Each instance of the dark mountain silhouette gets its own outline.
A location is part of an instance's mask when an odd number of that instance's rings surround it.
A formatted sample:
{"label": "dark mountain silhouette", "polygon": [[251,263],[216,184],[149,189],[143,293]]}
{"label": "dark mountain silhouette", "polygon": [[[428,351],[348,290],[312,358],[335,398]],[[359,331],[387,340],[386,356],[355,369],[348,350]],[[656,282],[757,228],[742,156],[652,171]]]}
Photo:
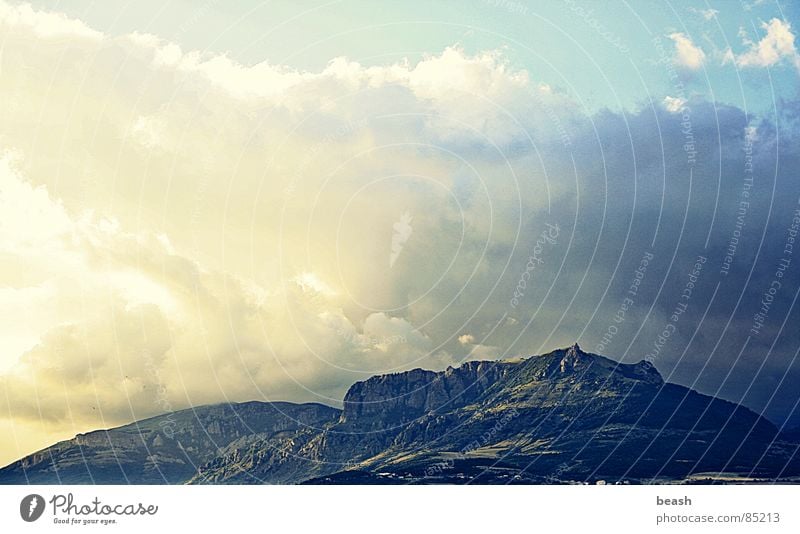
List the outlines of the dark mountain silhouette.
{"label": "dark mountain silhouette", "polygon": [[440,372],[420,370],[379,376],[354,384],[345,395],[343,411],[323,406],[282,403],[249,403],[198,408],[172,414],[179,428],[171,439],[158,430],[162,416],[124,427],[82,435],[34,454],[0,470],[0,482],[73,483],[396,483],[516,483],[702,481],[724,478],[749,481],[791,481],[800,474],[799,441],[745,407],[665,382],[651,363],[621,364],[601,356],[585,353],[576,345],[547,354],[514,361],[472,362]]}

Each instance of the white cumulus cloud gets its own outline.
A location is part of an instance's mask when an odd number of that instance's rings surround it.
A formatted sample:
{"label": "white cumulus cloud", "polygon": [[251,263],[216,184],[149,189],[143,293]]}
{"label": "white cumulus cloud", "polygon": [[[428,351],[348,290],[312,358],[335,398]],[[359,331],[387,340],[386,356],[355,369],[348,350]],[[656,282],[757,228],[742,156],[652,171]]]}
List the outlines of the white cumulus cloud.
{"label": "white cumulus cloud", "polygon": [[0,0],[0,25],[10,27],[25,27],[31,30],[37,37],[46,39],[63,38],[80,38],[98,40],[104,37],[102,33],[91,28],[80,20],[70,18],[60,13],[34,10],[29,4],[11,5],[4,1]]}
{"label": "white cumulus cloud", "polygon": [[739,67],[771,67],[786,60],[800,70],[800,57],[795,46],[795,37],[788,22],[774,17],[768,22],[764,22],[760,25],[767,33],[757,42],[750,41],[747,37],[743,37],[743,43],[748,46],[748,50],[741,54],[735,55],[731,52],[727,57],[734,60]]}
{"label": "white cumulus cloud", "polygon": [[701,48],[694,44],[690,37],[683,33],[677,32],[669,34],[669,38],[675,43],[675,52],[674,61],[676,65],[692,70],[697,70],[703,66],[706,56]]}

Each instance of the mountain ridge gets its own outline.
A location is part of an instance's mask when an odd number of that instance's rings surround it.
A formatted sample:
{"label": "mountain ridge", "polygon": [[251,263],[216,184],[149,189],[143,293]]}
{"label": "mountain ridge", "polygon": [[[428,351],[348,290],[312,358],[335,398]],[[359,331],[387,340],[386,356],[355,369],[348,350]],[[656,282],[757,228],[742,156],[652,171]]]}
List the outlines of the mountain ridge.
{"label": "mountain ridge", "polygon": [[[163,415],[120,427],[80,435],[21,459],[0,470],[0,484],[24,477],[46,480],[66,471],[68,481],[98,483],[86,461],[86,473],[75,467],[76,448],[83,455],[81,437],[100,432],[110,447],[94,444],[91,453],[105,462],[104,480],[120,480],[119,472],[108,468],[110,451],[121,441],[135,480],[150,483],[441,483],[531,483],[584,482],[599,478],[639,482],[686,479],[699,472],[737,473],[770,480],[800,474],[796,443],[767,419],[738,404],[705,395],[676,384],[666,383],[650,361],[627,364],[586,352],[574,346],[516,360],[472,361],[440,371],[419,369],[374,376],[353,384],[344,396],[342,410],[321,404],[261,403],[219,404],[173,412],[194,449],[164,447],[164,437],[155,455],[146,453],[155,445],[151,427]],[[237,427],[228,413],[226,431],[216,427],[215,413],[236,409],[247,406],[252,428]],[[133,426],[145,424],[144,452],[132,446],[128,434]],[[135,466],[142,459],[170,472],[159,481],[162,471]],[[186,421],[184,415],[204,410],[207,418]],[[122,469],[123,481],[131,478]]]}

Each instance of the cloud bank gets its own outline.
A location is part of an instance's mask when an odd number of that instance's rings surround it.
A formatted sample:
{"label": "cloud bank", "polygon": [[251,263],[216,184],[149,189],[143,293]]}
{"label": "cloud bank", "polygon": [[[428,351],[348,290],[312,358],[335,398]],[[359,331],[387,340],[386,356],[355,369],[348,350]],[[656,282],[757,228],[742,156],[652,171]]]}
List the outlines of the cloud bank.
{"label": "cloud bank", "polygon": [[[469,359],[523,356],[579,341],[591,351],[602,341],[608,355],[633,362],[658,349],[655,364],[671,380],[746,403],[781,422],[794,414],[797,334],[785,325],[797,320],[797,278],[787,279],[774,297],[761,334],[745,339],[785,248],[796,206],[797,135],[737,108],[686,96],[658,98],[633,111],[587,113],[578,100],[511,65],[500,50],[469,54],[456,45],[418,60],[370,67],[338,57],[317,73],[262,63],[246,67],[227,57],[188,51],[151,35],[106,36],[66,17],[0,4],[4,66],[0,78],[0,273],[0,332],[7,350],[0,362],[0,416],[7,428],[30,429],[30,440],[7,446],[9,460],[52,439],[192,405],[250,399],[337,402],[351,383],[373,374],[418,367],[441,368]],[[742,67],[787,58],[793,47],[770,22],[771,44],[755,46],[736,60]],[[657,346],[700,256],[707,258],[687,308],[670,340]],[[700,69],[706,57],[684,34],[673,34],[679,64]],[[638,288],[632,304],[623,301],[632,286]],[[642,257],[653,257],[642,274]]]}

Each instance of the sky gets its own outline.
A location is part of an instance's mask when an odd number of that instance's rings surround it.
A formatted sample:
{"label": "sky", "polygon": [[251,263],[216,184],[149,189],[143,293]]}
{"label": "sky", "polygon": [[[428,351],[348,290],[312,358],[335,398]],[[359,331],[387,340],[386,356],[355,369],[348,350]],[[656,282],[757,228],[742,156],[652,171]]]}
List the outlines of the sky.
{"label": "sky", "polygon": [[800,60],[796,45],[798,6],[789,2],[531,2],[492,0],[469,2],[0,2],[0,465],[79,433],[194,405],[255,399],[338,404],[349,385],[375,374],[537,354],[578,341],[584,349],[627,362],[650,359],[667,380],[747,405],[779,425],[800,425],[798,270],[794,241],[799,226],[798,139]]}

